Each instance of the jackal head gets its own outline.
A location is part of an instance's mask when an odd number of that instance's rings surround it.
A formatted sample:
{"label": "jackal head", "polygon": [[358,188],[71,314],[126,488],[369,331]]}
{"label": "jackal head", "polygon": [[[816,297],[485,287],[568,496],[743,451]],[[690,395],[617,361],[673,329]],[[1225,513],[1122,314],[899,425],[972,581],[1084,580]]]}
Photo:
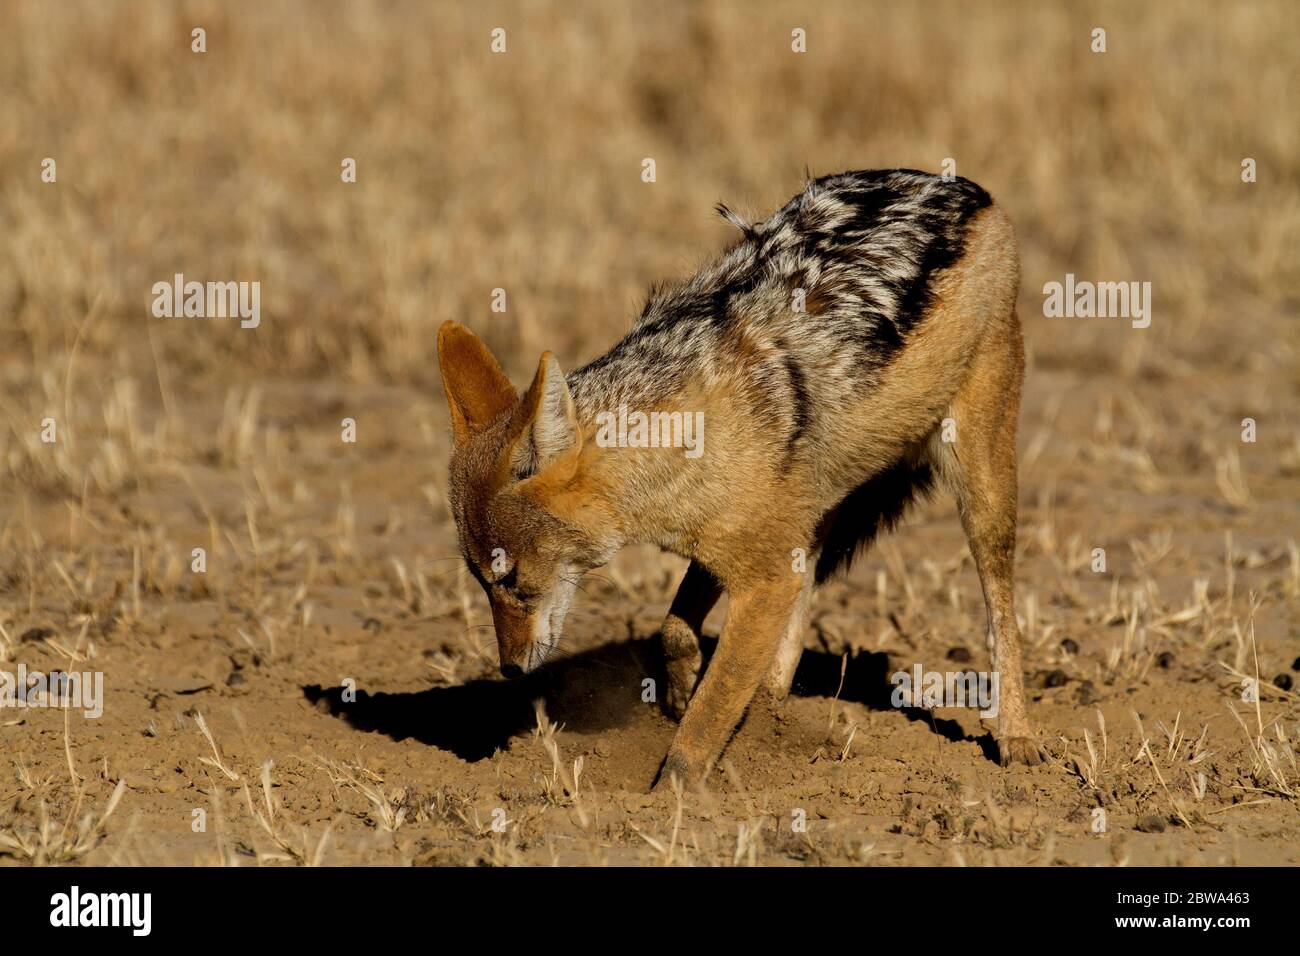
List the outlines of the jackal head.
{"label": "jackal head", "polygon": [[544,353],[529,389],[520,397],[485,344],[463,325],[447,320],[438,331],[438,354],[454,437],[448,496],[461,550],[469,570],[483,588],[491,605],[502,674],[511,678],[536,669],[557,646],[579,576],[606,561],[614,546],[599,536],[601,504],[586,491],[578,468],[583,439],[566,380],[552,354]]}

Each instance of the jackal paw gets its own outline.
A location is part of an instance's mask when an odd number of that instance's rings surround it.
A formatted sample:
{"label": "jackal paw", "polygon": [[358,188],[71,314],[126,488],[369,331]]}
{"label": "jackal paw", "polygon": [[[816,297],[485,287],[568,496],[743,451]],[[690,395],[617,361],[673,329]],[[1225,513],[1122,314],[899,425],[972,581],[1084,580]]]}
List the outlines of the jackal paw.
{"label": "jackal paw", "polygon": [[684,715],[697,683],[699,671],[699,662],[688,659],[667,662],[667,684],[662,703],[664,711],[675,720],[680,721]]}
{"label": "jackal paw", "polygon": [[1044,751],[1032,738],[1025,736],[1009,736],[998,739],[998,743],[1000,762],[1003,767],[1014,765],[1034,766],[1043,763],[1046,758]]}
{"label": "jackal paw", "polygon": [[788,692],[779,687],[775,688],[765,684],[758,688],[750,704],[749,711],[753,711],[757,708],[761,708],[774,715],[779,715],[783,713],[788,697]]}
{"label": "jackal paw", "polygon": [[669,752],[652,786],[652,792],[672,791],[672,781],[675,776],[683,786],[691,786],[703,775],[680,752]]}

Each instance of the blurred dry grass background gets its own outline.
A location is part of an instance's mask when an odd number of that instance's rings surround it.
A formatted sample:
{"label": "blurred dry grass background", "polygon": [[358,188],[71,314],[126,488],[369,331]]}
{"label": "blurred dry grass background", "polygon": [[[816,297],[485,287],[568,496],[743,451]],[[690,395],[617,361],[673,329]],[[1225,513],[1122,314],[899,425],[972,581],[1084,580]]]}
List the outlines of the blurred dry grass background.
{"label": "blurred dry grass background", "polygon": [[[628,326],[651,279],[678,276],[730,237],[710,212],[719,198],[761,215],[798,189],[803,173],[896,165],[935,170],[946,156],[1010,208],[1025,247],[1025,305],[1035,310],[1042,282],[1064,275],[1152,281],[1157,313],[1149,338],[1194,363],[1245,361],[1254,316],[1296,307],[1300,210],[1300,128],[1284,114],[1298,96],[1294,4],[819,4],[387,3],[19,2],[9,2],[0,54],[3,257],[0,298],[7,390],[21,390],[66,361],[80,332],[82,353],[108,356],[117,374],[141,375],[128,356],[144,345],[150,284],[170,275],[262,281],[265,324],[253,334],[223,323],[165,322],[153,331],[161,354],[186,377],[268,371],[436,385],[430,333],[450,316],[484,330],[519,371],[549,346],[571,365],[598,353]],[[1117,363],[1125,337],[1115,328],[1062,325],[1030,341],[1038,352]],[[1205,331],[1230,326],[1246,340],[1227,354]],[[1260,183],[1242,186],[1242,157],[1258,159]],[[507,28],[508,53],[489,53],[489,31]],[[492,288],[508,290],[510,312],[489,313]],[[1107,28],[1108,53],[1090,53],[1089,30]],[[189,52],[192,26],[206,27],[208,53]],[[44,156],[58,160],[58,185],[39,182]],[[342,157],[357,158],[359,182],[340,183]],[[807,29],[808,53],[790,52],[790,30]],[[657,160],[658,183],[640,182],[642,158]]]}
{"label": "blurred dry grass background", "polygon": [[[601,353],[629,327],[651,281],[682,276],[733,238],[711,210],[717,200],[761,217],[799,189],[806,171],[905,166],[937,171],[945,156],[1004,203],[1019,229],[1023,262],[1021,307],[1030,359],[1022,432],[1021,596],[1031,665],[1144,687],[1157,647],[1169,646],[1214,675],[1225,655],[1246,669],[1247,589],[1261,591],[1265,671],[1285,669],[1300,641],[1295,479],[1299,475],[1300,129],[1292,114],[1300,92],[1300,9],[1292,2],[1203,3],[355,3],[5,0],[0,48],[0,660],[48,652],[41,634],[78,654],[95,640],[125,716],[103,750],[127,763],[156,715],[167,754],[209,747],[180,716],[174,729],[141,703],[160,673],[200,660],[222,696],[231,657],[265,709],[349,672],[380,685],[461,680],[493,669],[481,601],[456,582],[449,527],[436,488],[446,468],[445,420],[432,338],[440,321],[455,317],[481,332],[520,381],[548,347],[568,369]],[[923,648],[974,628],[979,590],[950,514],[887,547],[826,598],[853,646],[897,640],[886,613],[904,588],[903,619]],[[1041,286],[1070,272],[1081,279],[1152,282],[1154,322],[1143,331],[1121,320],[1044,319]],[[151,285],[180,271],[187,279],[261,281],[262,323],[150,318]],[[648,635],[680,565],[636,554],[597,595]],[[362,411],[360,454],[339,453],[338,420]],[[1124,583],[1090,574],[1089,550],[1104,543]],[[468,770],[425,747],[411,763],[445,774]],[[306,730],[286,708],[277,747],[299,747]],[[1171,673],[1161,692],[1171,720],[1188,692]],[[186,573],[194,542],[209,545],[208,578]],[[847,603],[874,581],[881,587],[875,611]],[[1241,417],[1260,420],[1260,445],[1240,443]],[[1200,704],[1223,719],[1221,693],[1202,683]],[[214,727],[224,747],[243,732],[237,717]],[[1084,645],[1078,661],[1054,649],[1064,634]],[[361,656],[375,621],[386,654]],[[58,421],[58,445],[39,440],[44,417]],[[357,159],[358,182],[340,182],[342,158]],[[1242,158],[1257,160],[1259,182],[1241,183]],[[57,160],[58,184],[40,182],[43,158]],[[193,27],[207,29],[207,53],[190,52]],[[489,51],[494,27],[507,29],[507,53]],[[1107,29],[1107,53],[1089,51],[1095,26]],[[807,30],[807,54],[790,52],[793,28]],[[490,312],[495,287],[508,291],[508,312]],[[657,183],[640,180],[645,157],[657,161]],[[49,753],[49,775],[63,774],[63,753]],[[247,744],[248,774],[267,754]]]}

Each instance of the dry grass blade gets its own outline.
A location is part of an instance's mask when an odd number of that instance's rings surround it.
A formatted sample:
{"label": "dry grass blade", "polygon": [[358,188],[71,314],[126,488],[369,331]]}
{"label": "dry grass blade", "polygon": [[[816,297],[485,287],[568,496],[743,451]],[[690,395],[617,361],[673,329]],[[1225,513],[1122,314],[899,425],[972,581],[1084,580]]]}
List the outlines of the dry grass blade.
{"label": "dry grass blade", "polygon": [[240,775],[225,764],[215,740],[201,712],[195,711],[194,719],[196,724],[212,750],[213,757],[199,757],[200,762],[218,769],[231,781],[240,781]]}

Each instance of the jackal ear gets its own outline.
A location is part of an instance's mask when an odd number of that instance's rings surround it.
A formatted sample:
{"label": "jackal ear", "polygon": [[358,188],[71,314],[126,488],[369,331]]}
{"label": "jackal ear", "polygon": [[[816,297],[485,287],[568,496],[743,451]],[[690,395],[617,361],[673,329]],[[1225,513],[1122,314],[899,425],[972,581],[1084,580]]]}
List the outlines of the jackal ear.
{"label": "jackal ear", "polygon": [[559,456],[581,445],[581,437],[574,405],[565,377],[552,354],[546,351],[541,357],[535,377],[519,406],[516,422],[521,435],[513,452],[512,467],[517,476],[531,475],[555,461]]}
{"label": "jackal ear", "polygon": [[460,323],[450,320],[441,325],[438,333],[437,346],[445,393],[450,411],[455,443],[460,444],[483,429],[503,413],[518,404],[518,396],[499,364],[481,339]]}

